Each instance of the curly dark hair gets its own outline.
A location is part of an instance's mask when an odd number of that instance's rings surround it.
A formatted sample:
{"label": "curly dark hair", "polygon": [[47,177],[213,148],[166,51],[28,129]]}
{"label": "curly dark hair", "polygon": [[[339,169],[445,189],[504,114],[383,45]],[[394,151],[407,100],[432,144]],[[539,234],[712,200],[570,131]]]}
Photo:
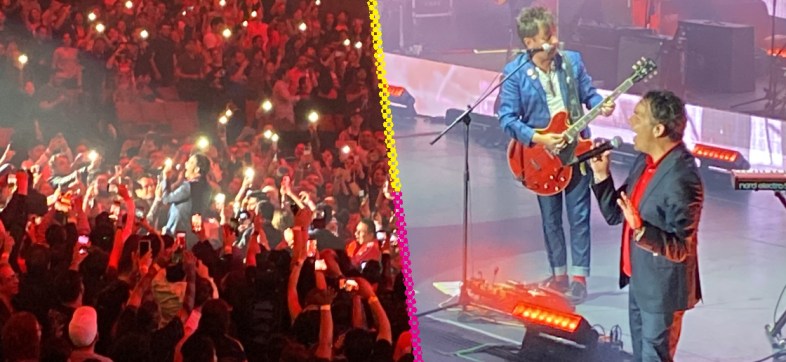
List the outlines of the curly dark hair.
{"label": "curly dark hair", "polygon": [[194,157],[196,160],[197,166],[199,169],[199,173],[201,177],[206,177],[210,171],[211,166],[211,162],[209,158],[203,154],[199,153],[195,153],[190,157]]}
{"label": "curly dark hair", "polygon": [[654,120],[665,127],[665,134],[671,141],[681,141],[683,137],[687,122],[686,110],[684,102],[672,92],[664,90],[654,90],[649,92],[643,97],[642,101],[649,103],[649,108]]}
{"label": "curly dark hair", "polygon": [[555,23],[554,18],[550,11],[543,7],[523,8],[517,18],[517,28],[519,39],[535,37],[542,29],[547,29]]}

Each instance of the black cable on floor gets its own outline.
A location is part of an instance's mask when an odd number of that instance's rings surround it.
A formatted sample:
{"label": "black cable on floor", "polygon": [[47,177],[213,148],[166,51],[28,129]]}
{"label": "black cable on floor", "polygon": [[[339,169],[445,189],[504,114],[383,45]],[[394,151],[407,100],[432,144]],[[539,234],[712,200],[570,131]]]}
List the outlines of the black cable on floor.
{"label": "black cable on floor", "polygon": [[786,351],[778,351],[780,352],[773,353],[773,354],[758,360],[754,361],[755,362],[763,362],[772,359],[777,358],[782,356],[786,356]]}

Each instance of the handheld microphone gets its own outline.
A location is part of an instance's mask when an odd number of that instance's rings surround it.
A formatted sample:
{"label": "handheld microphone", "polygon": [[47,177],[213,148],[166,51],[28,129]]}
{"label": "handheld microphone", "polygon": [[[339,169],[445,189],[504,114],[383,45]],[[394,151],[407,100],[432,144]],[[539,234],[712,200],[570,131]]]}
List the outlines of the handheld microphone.
{"label": "handheld microphone", "polygon": [[605,142],[589,151],[579,156],[573,161],[567,164],[566,166],[572,166],[576,164],[581,163],[588,160],[598,156],[607,151],[618,148],[622,144],[622,140],[620,136],[615,136],[612,140]]}

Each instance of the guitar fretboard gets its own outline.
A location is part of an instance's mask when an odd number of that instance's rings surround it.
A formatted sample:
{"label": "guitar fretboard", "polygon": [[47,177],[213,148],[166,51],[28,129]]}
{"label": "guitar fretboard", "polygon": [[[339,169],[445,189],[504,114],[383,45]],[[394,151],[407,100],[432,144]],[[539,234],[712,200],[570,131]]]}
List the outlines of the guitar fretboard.
{"label": "guitar fretboard", "polygon": [[609,102],[616,100],[621,95],[631,88],[635,83],[632,77],[627,79],[621,84],[608,96],[600,103],[594,107],[587,113],[569,127],[565,132],[567,139],[571,142],[575,140],[579,135],[593,120],[599,116],[603,104]]}

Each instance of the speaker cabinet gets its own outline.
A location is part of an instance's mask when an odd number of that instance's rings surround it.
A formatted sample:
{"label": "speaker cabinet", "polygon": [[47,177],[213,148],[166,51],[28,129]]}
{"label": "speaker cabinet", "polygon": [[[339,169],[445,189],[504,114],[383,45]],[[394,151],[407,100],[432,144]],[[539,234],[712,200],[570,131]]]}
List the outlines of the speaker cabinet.
{"label": "speaker cabinet", "polygon": [[453,0],[412,0],[412,12],[414,17],[420,17],[445,16],[452,15],[453,9]]}
{"label": "speaker cabinet", "polygon": [[711,93],[737,93],[753,91],[755,87],[754,50],[754,30],[753,26],[702,20],[680,20],[677,36],[685,38],[686,58],[686,86],[693,90]]}
{"label": "speaker cabinet", "polygon": [[620,83],[629,77],[632,73],[632,66],[643,57],[652,60],[658,65],[658,73],[646,82],[640,82],[634,85],[627,93],[643,94],[652,89],[666,88],[664,75],[671,71],[668,66],[670,54],[669,50],[671,43],[671,39],[667,37],[656,35],[624,35],[620,37],[618,50],[617,67],[617,83]]}
{"label": "speaker cabinet", "polygon": [[389,2],[380,2],[378,5],[381,19],[380,20],[383,42],[385,51],[401,51],[406,48],[408,32],[406,31],[412,27],[412,20],[411,15],[408,10],[407,3],[403,1],[391,1]]}
{"label": "speaker cabinet", "polygon": [[618,64],[620,38],[626,36],[651,35],[652,31],[647,29],[634,27],[620,27],[598,24],[582,24],[577,27],[577,31],[567,44],[568,49],[579,51],[595,85],[607,89],[614,89],[618,84],[619,67],[624,67],[624,71],[628,72],[630,64]]}
{"label": "speaker cabinet", "polygon": [[456,42],[453,1],[451,0],[412,0],[412,12],[411,10],[412,22],[411,39],[413,44],[418,44],[432,51],[446,50],[452,48]]}

